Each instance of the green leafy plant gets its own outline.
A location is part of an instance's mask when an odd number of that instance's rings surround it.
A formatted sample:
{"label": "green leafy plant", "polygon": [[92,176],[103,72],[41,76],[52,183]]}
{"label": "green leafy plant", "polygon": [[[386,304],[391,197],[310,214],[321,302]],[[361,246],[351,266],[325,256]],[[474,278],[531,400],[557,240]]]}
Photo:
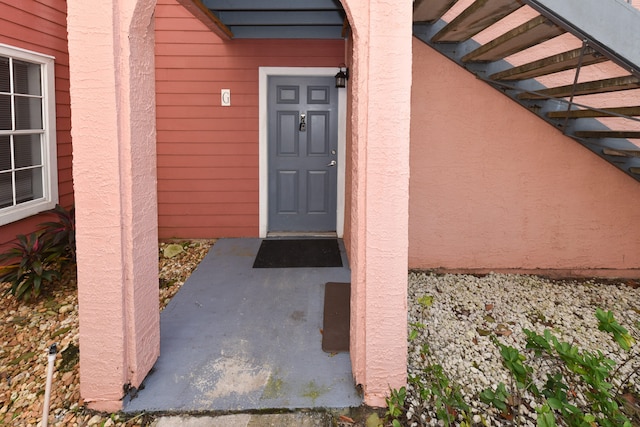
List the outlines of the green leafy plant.
{"label": "green leafy plant", "polygon": [[[581,427],[601,426],[612,427],[616,426],[631,427],[631,422],[620,409],[618,393],[613,391],[613,379],[619,371],[614,369],[616,365],[614,361],[605,357],[601,351],[593,352],[580,350],[577,346],[559,340],[548,329],[541,335],[524,328],[527,343],[526,348],[532,351],[535,357],[544,358],[554,372],[547,375],[547,380],[541,391],[533,385],[533,369],[522,362],[527,358],[514,348],[503,345],[494,338],[494,342],[499,346],[504,366],[512,373],[517,388],[528,390],[536,397],[544,399],[544,403],[537,409],[537,427],[554,427],[559,420],[562,425]],[[599,329],[610,333],[623,349],[628,351],[635,342],[626,329],[617,323],[612,313],[598,309],[595,314],[599,321]],[[480,395],[480,400],[502,411],[506,408],[508,393],[504,384],[500,383],[496,390],[486,389]],[[577,404],[575,389],[581,389],[587,404]],[[629,376],[623,382],[628,380]]]}
{"label": "green leafy plant", "polygon": [[58,205],[54,209],[47,212],[55,216],[56,220],[40,224],[41,229],[28,235],[18,235],[12,247],[0,255],[0,282],[7,282],[12,285],[5,292],[13,294],[16,298],[24,300],[39,296],[44,286],[60,276],[60,272],[64,266],[70,265],[75,267],[76,261],[74,208],[67,210]]}
{"label": "green leafy plant", "polygon": [[425,328],[424,324],[417,322],[413,322],[415,323],[410,323],[411,329],[408,336],[408,339],[412,341],[419,337],[420,333],[420,330]]}
{"label": "green leafy plant", "polygon": [[402,427],[399,419],[403,414],[406,396],[406,387],[402,387],[398,390],[391,390],[390,396],[386,398],[387,410],[385,416],[386,420],[391,422],[393,427]]}
{"label": "green leafy plant", "polygon": [[623,327],[616,321],[612,312],[611,311],[605,312],[598,308],[596,311],[595,315],[599,322],[598,326],[599,330],[608,332],[612,334],[614,339],[625,351],[629,351],[631,347],[635,344],[635,340],[628,332],[628,330]]}
{"label": "green leafy plant", "polygon": [[[425,342],[420,349],[420,356],[426,363],[418,374],[409,376],[408,380],[412,388],[420,397],[426,408],[433,408],[437,419],[441,421],[446,426],[454,425],[467,426],[471,425],[470,407],[465,401],[462,395],[460,386],[450,379],[439,364],[431,363],[432,357],[429,346]],[[415,421],[424,426],[422,418],[408,413],[402,408],[409,422]],[[412,331],[418,331],[426,326],[421,323],[411,323]]]}
{"label": "green leafy plant", "polygon": [[548,404],[545,404],[540,407],[536,409],[537,415],[538,415],[537,420],[537,427],[556,427],[555,416],[551,408]]}
{"label": "green leafy plant", "polygon": [[0,278],[0,282],[9,282],[12,286],[6,290],[19,299],[28,300],[32,297],[36,297],[40,295],[43,285],[51,281],[59,275],[58,271],[52,267],[52,260],[56,256],[47,252],[47,248],[41,232],[34,232],[27,236],[18,234],[16,243],[7,252],[0,254]]}
{"label": "green leafy plant", "polygon": [[482,391],[479,396],[481,401],[492,406],[498,409],[503,413],[507,412],[507,407],[508,399],[510,395],[505,386],[504,383],[500,383],[495,390],[488,388]]}
{"label": "green leafy plant", "polygon": [[429,382],[428,385],[436,413],[437,420],[442,420],[446,426],[453,424],[456,419],[459,412],[467,414],[470,409],[464,400],[459,386],[451,381],[444,372],[442,366],[437,364],[433,364],[424,368],[425,378]]}
{"label": "green leafy plant", "polygon": [[56,220],[47,222],[40,224],[47,248],[47,252],[56,256],[59,262],[75,265],[76,261],[76,237],[75,214],[74,206],[67,210],[59,205],[47,213],[54,215]]}
{"label": "green leafy plant", "polygon": [[[503,364],[512,374],[515,380],[518,389],[535,389],[535,386],[532,381],[532,375],[533,369],[523,363],[526,359],[524,355],[520,354],[518,350],[510,346],[506,346],[500,343],[496,339],[496,342],[500,349],[500,353],[503,359]],[[533,390],[535,395],[538,390]]]}

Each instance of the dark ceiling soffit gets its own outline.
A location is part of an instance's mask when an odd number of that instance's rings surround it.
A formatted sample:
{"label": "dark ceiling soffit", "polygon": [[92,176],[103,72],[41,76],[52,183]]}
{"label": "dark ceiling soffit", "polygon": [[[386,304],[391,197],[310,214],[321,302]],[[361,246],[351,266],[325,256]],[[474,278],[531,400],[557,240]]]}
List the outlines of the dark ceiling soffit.
{"label": "dark ceiling soffit", "polygon": [[226,40],[231,40],[234,36],[232,31],[222,22],[203,4],[201,0],[177,0],[180,4],[216,34]]}
{"label": "dark ceiling soffit", "polygon": [[264,38],[271,39],[275,38],[296,39],[336,39],[345,38],[347,33],[345,12],[339,0],[200,0],[202,4],[223,25],[233,33],[233,38]]}
{"label": "dark ceiling soffit", "polygon": [[298,10],[302,11],[307,10],[315,11],[322,10],[332,10],[343,9],[340,0],[239,0],[204,0],[203,3],[211,9],[219,11],[277,11]]}

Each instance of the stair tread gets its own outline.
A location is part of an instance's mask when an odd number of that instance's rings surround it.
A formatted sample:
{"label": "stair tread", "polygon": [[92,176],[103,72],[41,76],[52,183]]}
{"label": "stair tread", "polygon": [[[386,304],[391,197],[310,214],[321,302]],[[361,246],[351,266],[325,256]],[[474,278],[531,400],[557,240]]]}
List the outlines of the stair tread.
{"label": "stair tread", "polygon": [[[488,77],[493,80],[523,80],[537,77],[571,69],[576,68],[579,62],[582,49],[578,48],[573,50],[561,53],[499,72]],[[607,61],[608,59],[590,47],[586,47],[581,66],[585,66]]]}
{"label": "stair tread", "polygon": [[543,16],[538,16],[513,29],[469,53],[462,58],[462,62],[489,62],[504,58],[510,55],[543,42],[566,32]]}
{"label": "stair tread", "polygon": [[413,22],[432,22],[442,17],[458,0],[418,0],[414,3]]}
{"label": "stair tread", "polygon": [[472,4],[437,33],[430,39],[434,42],[458,42],[467,40],[486,28],[523,6],[519,2],[511,0],[477,0]]}
{"label": "stair tread", "polygon": [[553,98],[560,98],[572,95],[572,93],[577,96],[582,95],[602,93],[632,89],[640,87],[640,79],[634,76],[626,76],[579,83],[575,85],[569,85],[540,90],[535,93],[522,93],[517,96],[518,99],[527,100]]}
{"label": "stair tread", "polygon": [[609,108],[597,110],[588,109],[564,111],[555,111],[547,113],[548,118],[582,118],[607,117],[621,115],[633,117],[634,116],[640,116],[640,106],[632,106],[628,107],[623,107]]}
{"label": "stair tread", "polygon": [[578,131],[574,132],[576,137],[585,138],[613,138],[632,139],[636,139],[640,138],[640,131],[624,131],[606,130],[601,131]]}
{"label": "stair tread", "polygon": [[632,149],[617,149],[603,148],[602,153],[609,156],[632,157],[640,157],[640,148],[636,149],[638,150]]}

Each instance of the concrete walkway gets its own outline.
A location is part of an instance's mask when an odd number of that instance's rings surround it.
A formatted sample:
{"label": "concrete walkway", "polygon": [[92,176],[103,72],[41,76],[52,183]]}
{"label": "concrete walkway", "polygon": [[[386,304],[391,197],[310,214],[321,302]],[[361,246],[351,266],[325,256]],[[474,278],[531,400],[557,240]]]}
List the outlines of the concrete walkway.
{"label": "concrete walkway", "polygon": [[334,417],[329,414],[319,413],[296,413],[294,414],[267,414],[263,415],[251,414],[242,414],[226,415],[214,417],[208,416],[195,417],[179,416],[162,417],[155,421],[151,427],[273,427],[332,427],[335,425],[333,421]]}
{"label": "concrete walkway", "polygon": [[[354,387],[349,354],[327,354],[321,350],[324,286],[325,282],[349,282],[351,277],[348,267],[331,268],[253,269],[252,265],[261,239],[222,239],[215,243],[210,252],[161,314],[161,355],[136,397],[125,403],[124,412],[165,412],[180,413],[310,408],[344,408],[361,406],[362,400]],[[343,265],[348,264],[342,247]]]}

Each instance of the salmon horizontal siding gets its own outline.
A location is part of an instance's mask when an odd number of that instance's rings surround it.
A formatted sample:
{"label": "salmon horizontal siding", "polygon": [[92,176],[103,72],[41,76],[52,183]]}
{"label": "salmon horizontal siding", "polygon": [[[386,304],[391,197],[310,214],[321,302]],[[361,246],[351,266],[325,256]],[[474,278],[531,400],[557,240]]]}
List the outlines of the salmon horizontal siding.
{"label": "salmon horizontal siding", "polygon": [[156,9],[156,15],[169,16],[175,18],[181,18],[188,17],[192,19],[193,15],[181,5],[174,1],[167,2],[165,1],[158,1]]}
{"label": "salmon horizontal siding", "polygon": [[[3,3],[8,8],[6,11],[11,21],[24,25],[36,21],[38,22],[38,32],[42,34],[53,35],[62,34],[66,34],[66,15],[49,7],[36,4],[34,8],[30,11],[23,8],[19,8]],[[21,2],[26,4],[26,1]]]}
{"label": "salmon horizontal siding", "polygon": [[186,81],[221,81],[225,82],[230,81],[252,81],[257,83],[258,74],[258,70],[253,68],[241,69],[216,70],[213,71],[209,70],[196,69],[192,70],[176,69],[156,69],[157,92],[161,93],[165,83],[171,84],[175,82]]}
{"label": "salmon horizontal siding", "polygon": [[216,44],[212,43],[205,44],[200,41],[185,43],[174,42],[170,41],[163,44],[162,50],[157,50],[157,54],[158,58],[171,58],[177,56],[188,58],[193,57],[229,58],[229,60],[258,57],[265,56],[265,52],[272,52],[274,57],[297,57],[308,58],[310,52],[313,52],[313,58],[328,57],[335,57],[335,42],[326,43],[326,41],[306,40],[302,43],[298,44],[282,44],[282,48],[275,53],[271,48],[273,41],[253,40],[235,40],[229,44],[220,42]]}
{"label": "salmon horizontal siding", "polygon": [[[226,56],[214,57],[178,57],[156,56],[156,66],[169,69],[174,68],[208,69],[217,67],[228,68],[249,68],[258,64],[261,66],[283,66],[283,61],[288,61],[295,62],[297,66],[313,66],[315,61],[308,57],[298,57],[294,54],[287,56],[272,56],[263,50],[256,57],[230,57]],[[330,65],[335,66],[335,64]]]}
{"label": "salmon horizontal siding", "polygon": [[[255,225],[255,217],[257,213],[250,215],[236,215],[230,214],[212,215],[208,214],[194,215],[184,215],[170,216],[173,218],[172,225],[175,227],[193,227],[193,223],[195,223],[202,227],[250,227]],[[164,218],[164,215],[159,215],[160,219]]]}
{"label": "salmon horizontal siding", "polygon": [[72,181],[73,177],[72,176],[72,169],[69,167],[65,168],[59,168],[58,173],[58,179],[60,184],[73,182]]}
{"label": "salmon horizontal siding", "polygon": [[67,43],[66,38],[57,37],[44,33],[38,33],[35,29],[28,26],[18,25],[11,21],[7,21],[5,16],[5,20],[0,21],[2,30],[2,34],[6,34],[4,43],[14,45],[20,45],[24,48],[36,51],[40,51],[43,48],[47,48],[49,55],[56,57],[60,54],[64,54],[67,50]]}
{"label": "salmon horizontal siding", "polygon": [[256,144],[256,150],[257,152],[258,131],[245,131],[241,130],[235,131],[220,131],[216,130],[215,132],[195,130],[177,131],[169,130],[157,131],[157,141],[160,143],[172,144],[195,143],[230,143],[252,143]]}
{"label": "salmon horizontal siding", "polygon": [[196,117],[210,117],[213,115],[217,118],[228,119],[232,118],[249,119],[258,119],[258,110],[254,107],[244,107],[240,106],[235,108],[229,108],[205,106],[196,106],[186,109],[180,106],[158,106],[157,110],[157,114],[168,118],[170,117],[178,119]]}
{"label": "salmon horizontal siding", "polygon": [[250,179],[194,179],[190,180],[182,179],[178,180],[174,179],[163,179],[163,191],[209,191],[215,193],[224,192],[228,192],[232,193],[254,191],[257,195],[258,189],[258,181]]}
{"label": "salmon horizontal siding", "polygon": [[[56,115],[58,167],[58,181],[59,203],[68,208],[73,202],[72,163],[72,153],[70,127],[69,64],[66,23],[66,0],[24,0],[17,2],[13,0],[0,0],[0,42],[14,47],[29,50],[54,57],[55,61]],[[0,252],[18,234],[27,234],[35,230],[38,224],[49,220],[49,216],[37,215],[0,227]]]}
{"label": "salmon horizontal siding", "polygon": [[68,104],[62,104],[56,100],[57,101],[56,108],[56,115],[58,119],[63,118],[70,118],[71,116],[71,112],[70,105]]}
{"label": "salmon horizontal siding", "polygon": [[157,82],[156,87],[156,92],[160,94],[168,94],[166,95],[175,94],[215,94],[215,87],[212,80],[205,80],[197,81],[191,80],[180,82],[181,81],[165,82]]}
{"label": "salmon horizontal siding", "polygon": [[[190,94],[213,95],[215,94],[219,96],[220,90],[225,84],[229,85],[229,76],[223,80],[213,80],[215,79],[203,80],[173,81],[169,83],[159,82],[156,87],[157,93],[165,95],[178,94]],[[252,79],[247,85],[243,81],[233,80],[233,86],[234,94],[254,94],[258,92],[258,88]],[[254,79],[258,76],[252,74],[251,78]],[[229,111],[229,108],[224,109]],[[236,108],[230,110],[236,110]]]}
{"label": "salmon horizontal siding", "polygon": [[159,168],[170,167],[184,167],[188,168],[199,167],[218,167],[222,168],[245,167],[258,167],[258,155],[250,155],[235,156],[230,155],[222,156],[189,156],[191,155],[170,156],[164,155],[158,156],[157,164]]}
{"label": "salmon horizontal siding", "polygon": [[70,95],[68,91],[60,91],[56,90],[57,95],[56,98],[56,102],[59,104],[63,104],[67,106],[70,106]]}
{"label": "salmon horizontal siding", "polygon": [[67,186],[61,186],[61,191],[65,189],[65,192],[60,198],[59,204],[62,206],[71,206],[74,202],[73,194],[72,191],[73,189],[71,185]]}
{"label": "salmon horizontal siding", "polygon": [[192,130],[190,129],[215,131],[218,130],[227,130],[232,131],[236,129],[254,130],[258,131],[258,123],[257,119],[245,118],[235,119],[213,118],[186,118],[178,119],[172,117],[168,120],[158,121],[157,130]]}
{"label": "salmon horizontal siding", "polygon": [[189,181],[193,180],[220,179],[249,179],[257,182],[258,178],[258,172],[255,167],[245,168],[226,168],[204,167],[164,167],[158,171],[158,179],[177,180],[184,180]]}
{"label": "salmon horizontal siding", "polygon": [[[66,22],[66,5],[64,9],[60,9],[61,0],[42,1],[44,0],[33,0],[31,5],[24,5],[25,2],[8,1],[2,0],[0,4],[6,5],[15,9],[19,12],[30,14],[34,19],[41,20],[46,20],[60,24]],[[19,4],[19,9],[14,5],[17,3]],[[22,20],[22,22],[28,22],[28,20]]]}
{"label": "salmon horizontal siding", "polygon": [[58,147],[57,153],[59,158],[61,159],[66,157],[71,158],[72,153],[72,149],[71,144],[66,143]]}
{"label": "salmon horizontal siding", "polygon": [[256,203],[244,203],[229,202],[225,203],[202,203],[186,204],[182,203],[166,204],[163,214],[167,216],[197,216],[220,215],[253,215],[257,214],[258,206]]}
{"label": "salmon horizontal siding", "polygon": [[164,227],[160,230],[162,231],[161,239],[198,239],[204,236],[233,237],[255,237],[258,233],[258,225],[245,227],[232,227],[228,226],[214,227],[207,227],[203,226],[195,227]]}
{"label": "salmon horizontal siding", "polygon": [[62,117],[58,116],[56,119],[56,130],[59,131],[70,131],[71,127],[71,118],[69,117]]}
{"label": "salmon horizontal siding", "polygon": [[205,203],[217,203],[221,204],[244,203],[258,205],[258,191],[239,191],[235,190],[232,192],[212,192],[207,190],[203,191],[191,191],[162,191],[158,192],[158,202],[164,206],[168,206],[172,204],[182,204],[188,207],[194,204]]}
{"label": "salmon horizontal siding", "polygon": [[256,147],[256,143],[200,143],[190,142],[188,143],[167,143],[169,144],[159,143],[157,147],[158,155],[180,155],[186,152],[192,155],[231,155],[254,154]]}
{"label": "salmon horizontal siding", "polygon": [[[213,99],[216,99],[219,104],[220,98],[219,94],[215,95],[199,94],[165,94],[159,93],[156,97],[157,106],[165,106],[175,105],[188,107],[191,106],[212,106]],[[258,90],[253,94],[244,95],[235,93],[232,89],[231,100],[233,106],[241,105],[245,106],[250,105],[255,105],[256,110],[258,107]]]}

